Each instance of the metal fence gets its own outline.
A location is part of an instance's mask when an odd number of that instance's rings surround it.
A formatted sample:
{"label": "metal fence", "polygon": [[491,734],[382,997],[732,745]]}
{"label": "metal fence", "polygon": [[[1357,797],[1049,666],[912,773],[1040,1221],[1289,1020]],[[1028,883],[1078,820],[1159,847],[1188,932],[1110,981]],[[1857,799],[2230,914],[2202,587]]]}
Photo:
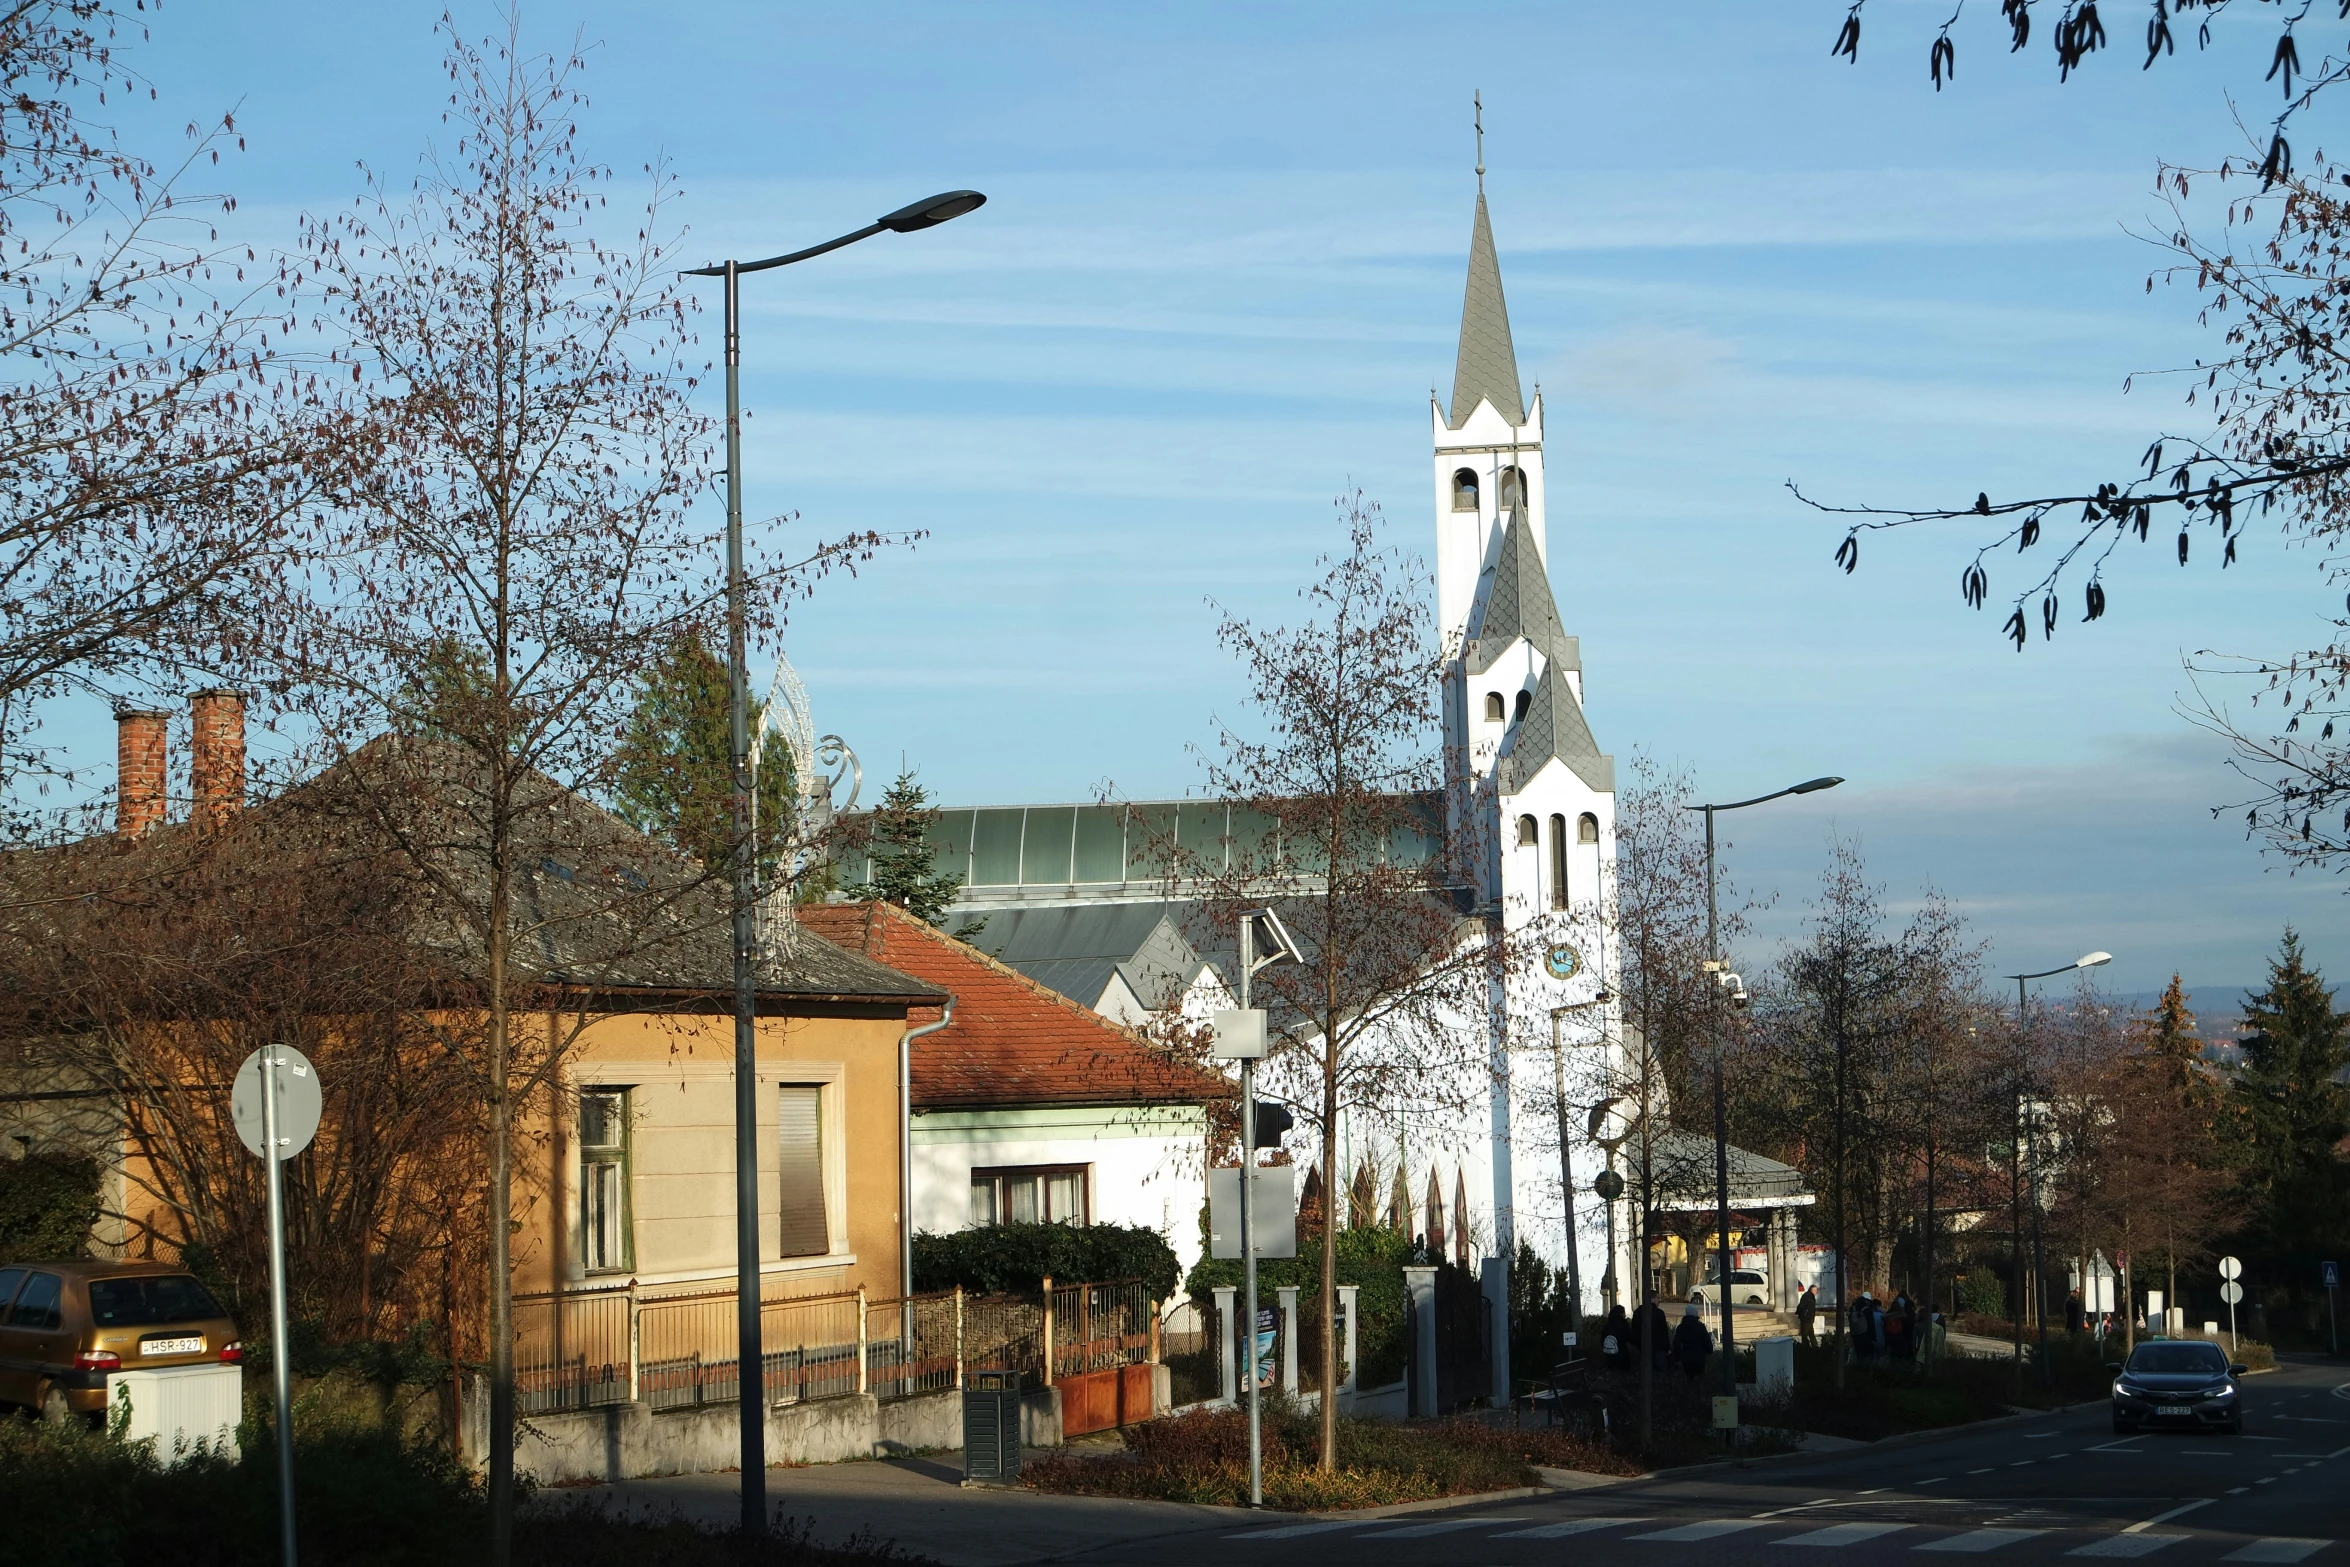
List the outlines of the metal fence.
{"label": "metal fence", "polygon": [[[899,1299],[868,1299],[862,1291],[764,1300],[761,1307],[763,1393],[772,1406],[866,1392],[885,1401],[958,1388],[972,1370],[1010,1370],[1040,1384],[1155,1358],[1156,1307],[1141,1281],[1056,1286],[1048,1279],[1041,1299],[967,1296],[961,1291]],[[641,1292],[636,1286],[516,1299],[514,1310],[518,1406],[526,1414],[643,1401],[656,1410],[732,1402],[739,1396],[737,1300],[733,1290],[705,1287]]]}
{"label": "metal fence", "polygon": [[630,1402],[635,1395],[632,1384],[631,1297],[627,1290],[607,1290],[552,1296],[520,1296],[513,1301],[517,1407],[526,1414]]}

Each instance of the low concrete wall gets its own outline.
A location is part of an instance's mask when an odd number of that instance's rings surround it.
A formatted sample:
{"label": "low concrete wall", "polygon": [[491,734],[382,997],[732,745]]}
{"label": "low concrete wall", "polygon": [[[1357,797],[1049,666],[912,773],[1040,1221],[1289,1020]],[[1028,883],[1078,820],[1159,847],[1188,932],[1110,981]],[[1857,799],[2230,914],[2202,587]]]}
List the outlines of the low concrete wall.
{"label": "low concrete wall", "polygon": [[[639,1402],[586,1410],[525,1416],[517,1424],[516,1467],[546,1485],[716,1471],[734,1468],[741,1454],[738,1408],[731,1403],[656,1413]],[[770,1408],[766,1414],[766,1450],[771,1463],[824,1463],[924,1450],[957,1450],[962,1446],[962,1401],[958,1391],[883,1402],[869,1395],[844,1396]],[[1058,1446],[1061,1440],[1059,1396],[1056,1389],[1035,1389],[1023,1395],[1022,1432],[1025,1447]],[[469,1390],[464,1451],[478,1465],[488,1450],[487,1389],[477,1378]]]}

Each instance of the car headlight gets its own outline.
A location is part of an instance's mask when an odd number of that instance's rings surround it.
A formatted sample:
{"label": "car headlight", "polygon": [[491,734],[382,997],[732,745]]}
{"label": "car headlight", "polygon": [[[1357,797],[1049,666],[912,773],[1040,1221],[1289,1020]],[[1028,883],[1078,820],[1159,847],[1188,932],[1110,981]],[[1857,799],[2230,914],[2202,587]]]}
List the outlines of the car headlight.
{"label": "car headlight", "polygon": [[2204,1396],[2209,1399],[2222,1400],[2236,1396],[2237,1390],[2233,1385],[2222,1385],[2206,1391]]}
{"label": "car headlight", "polygon": [[2116,1398],[2137,1399],[2143,1399],[2148,1396],[2147,1392],[2142,1388],[2123,1382],[2116,1382],[2114,1389]]}

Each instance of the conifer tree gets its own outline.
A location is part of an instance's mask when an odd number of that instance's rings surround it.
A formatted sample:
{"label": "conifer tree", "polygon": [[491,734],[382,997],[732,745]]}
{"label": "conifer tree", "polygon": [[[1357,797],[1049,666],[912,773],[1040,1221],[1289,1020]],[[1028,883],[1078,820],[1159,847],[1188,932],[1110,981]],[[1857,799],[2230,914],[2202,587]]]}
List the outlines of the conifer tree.
{"label": "conifer tree", "polygon": [[2243,1065],[2230,1088],[2246,1161],[2241,1184],[2251,1204],[2247,1227],[2276,1259],[2307,1258],[2350,1229],[2350,1166],[2338,1149],[2350,1129],[2350,1090],[2339,1079],[2350,1058],[2350,1018],[2337,1011],[2319,972],[2307,962],[2295,931],[2287,929],[2266,990],[2248,998]]}
{"label": "conifer tree", "polygon": [[[643,674],[618,754],[613,789],[615,811],[635,829],[663,840],[712,868],[729,864],[733,837],[729,684],[725,663],[698,634],[679,635]],[[788,748],[769,744],[758,774],[756,812],[762,881],[773,872],[776,855],[769,846],[781,842],[793,791]]]}
{"label": "conifer tree", "polygon": [[930,924],[937,925],[963,886],[961,874],[937,868],[937,850],[928,833],[938,814],[912,770],[902,770],[887,791],[873,815],[870,878],[845,889],[855,899],[896,903]]}
{"label": "conifer tree", "polygon": [[2154,1008],[2139,1017],[2133,1030],[2134,1042],[2152,1070],[2178,1095],[2183,1105],[2209,1114],[2217,1108],[2218,1086],[2200,1065],[2203,1045],[2179,974],[2175,974]]}

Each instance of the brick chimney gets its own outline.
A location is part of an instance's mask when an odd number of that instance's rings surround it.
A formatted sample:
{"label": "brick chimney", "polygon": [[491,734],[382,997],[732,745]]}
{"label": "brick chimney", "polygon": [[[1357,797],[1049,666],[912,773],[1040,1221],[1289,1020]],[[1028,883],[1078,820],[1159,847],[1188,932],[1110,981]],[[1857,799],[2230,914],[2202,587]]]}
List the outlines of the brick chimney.
{"label": "brick chimney", "polygon": [[191,760],[192,820],[197,827],[214,828],[228,824],[243,807],[246,783],[244,718],[245,694],[231,689],[210,689],[194,693],[191,698],[192,756]]}
{"label": "brick chimney", "polygon": [[139,835],[164,821],[167,754],[166,738],[167,712],[149,709],[119,708],[116,714],[118,725],[118,786],[117,833],[128,838]]}

